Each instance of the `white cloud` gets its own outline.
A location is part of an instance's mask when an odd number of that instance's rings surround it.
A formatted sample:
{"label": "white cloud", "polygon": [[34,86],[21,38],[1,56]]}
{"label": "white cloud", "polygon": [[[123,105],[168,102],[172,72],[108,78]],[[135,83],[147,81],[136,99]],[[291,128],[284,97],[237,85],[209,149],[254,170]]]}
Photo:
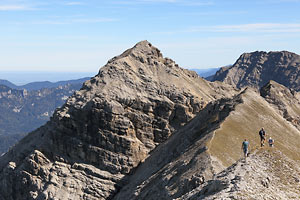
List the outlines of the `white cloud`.
{"label": "white cloud", "polygon": [[95,23],[112,22],[119,21],[118,19],[112,18],[76,18],[74,19],[62,19],[50,20],[46,20],[36,21],[32,22],[32,24],[43,25],[65,25],[69,24],[84,23],[82,24]]}
{"label": "white cloud", "polygon": [[251,24],[229,25],[223,25],[205,26],[189,27],[185,29],[179,30],[164,31],[156,32],[149,33],[149,35],[173,35],[191,33],[233,33],[248,34],[246,33],[262,34],[266,35],[267,34],[278,34],[282,35],[283,33],[292,34],[299,34],[300,32],[300,24],[291,24],[269,23],[256,23],[255,24]]}
{"label": "white cloud", "polygon": [[239,10],[241,11],[211,11],[194,12],[182,13],[182,14],[190,16],[220,16],[225,15],[223,16],[234,15],[244,15],[249,13],[250,12],[243,10]]}
{"label": "white cloud", "polygon": [[247,32],[251,33],[255,32],[264,33],[291,33],[300,32],[300,24],[290,24],[270,23],[257,23],[253,24],[249,24],[231,25],[225,25],[207,26],[190,28],[181,32]]}
{"label": "white cloud", "polygon": [[300,32],[300,24],[285,24],[265,23],[258,23],[256,24],[249,24],[235,25],[219,26],[215,27],[216,31],[223,32]]}
{"label": "white cloud", "polygon": [[211,0],[175,0],[136,0],[132,1],[114,1],[113,4],[130,5],[150,4],[160,4],[165,3],[181,5],[186,6],[201,6],[212,5],[215,3]]}
{"label": "white cloud", "polygon": [[266,3],[299,3],[300,1],[300,0],[266,0]]}
{"label": "white cloud", "polygon": [[84,5],[84,3],[82,2],[77,2],[73,1],[75,2],[67,2],[63,5],[73,6],[80,5]]}
{"label": "white cloud", "polygon": [[118,19],[112,18],[95,18],[93,19],[77,19],[71,20],[71,22],[76,23],[95,23],[108,22],[112,22],[119,21]]}
{"label": "white cloud", "polygon": [[179,1],[177,0],[140,0],[140,2],[144,2],[155,3],[176,3]]}
{"label": "white cloud", "polygon": [[23,5],[0,5],[0,11],[19,11],[28,10],[32,10],[33,8]]}
{"label": "white cloud", "polygon": [[45,7],[51,5],[63,5],[70,6],[85,5],[85,3],[80,1],[59,2],[54,1],[50,2],[37,1],[33,0],[9,0],[11,1],[4,0],[0,0],[0,11],[20,11],[35,10],[39,8],[40,7]]}

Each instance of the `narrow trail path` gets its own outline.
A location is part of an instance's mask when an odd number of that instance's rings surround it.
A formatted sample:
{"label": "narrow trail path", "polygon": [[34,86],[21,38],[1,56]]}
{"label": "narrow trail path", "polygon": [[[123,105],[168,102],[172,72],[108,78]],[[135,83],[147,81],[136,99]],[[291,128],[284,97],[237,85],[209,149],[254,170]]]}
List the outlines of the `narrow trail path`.
{"label": "narrow trail path", "polygon": [[300,199],[300,170],[299,166],[288,158],[275,148],[263,147],[264,148],[256,147],[251,150],[249,157],[240,159],[240,160],[230,167],[216,175],[213,179],[204,183],[204,185],[183,196],[181,199],[201,199],[210,200],[214,199],[223,200],[231,199],[242,200],[255,200],[259,199],[261,200]]}

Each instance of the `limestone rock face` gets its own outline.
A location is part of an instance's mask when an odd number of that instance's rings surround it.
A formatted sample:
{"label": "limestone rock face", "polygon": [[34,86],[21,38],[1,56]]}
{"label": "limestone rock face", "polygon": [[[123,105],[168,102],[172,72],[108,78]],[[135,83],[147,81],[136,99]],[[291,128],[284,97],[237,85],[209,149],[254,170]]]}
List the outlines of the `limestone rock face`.
{"label": "limestone rock face", "polygon": [[[299,194],[298,174],[299,170],[300,150],[300,131],[290,123],[270,104],[254,90],[249,88],[231,98],[225,98],[212,102],[193,119],[182,128],[175,132],[170,139],[156,148],[146,160],[137,169],[133,175],[129,177],[129,183],[120,190],[113,199],[125,199],[137,200],[162,199],[259,199],[268,198],[272,195],[276,197],[280,196],[294,198]],[[274,148],[266,146],[259,150],[260,142],[258,132],[262,126],[275,141]],[[249,162],[238,162],[243,155],[241,148],[242,143],[245,138],[250,141],[250,156]],[[289,180],[292,185],[285,186]],[[271,188],[271,194],[266,188]],[[280,189],[283,185],[284,191]],[[285,173],[289,174],[288,178]],[[271,181],[266,178],[270,177]]]}
{"label": "limestone rock face", "polygon": [[135,200],[142,199],[175,199],[188,192],[202,185],[207,180],[211,179],[216,172],[224,169],[222,164],[211,156],[208,148],[210,142],[214,136],[214,131],[219,128],[229,114],[236,109],[234,108],[243,101],[240,94],[233,98],[224,98],[209,104],[191,121],[187,125],[175,132],[168,141],[157,148],[137,170],[134,175],[130,177],[129,182],[115,197],[116,200],[127,199]]}
{"label": "limestone rock face", "polygon": [[181,68],[173,60],[163,57],[159,50],[146,41],[142,41],[119,56],[113,58],[103,67],[95,77],[85,83],[81,89],[68,99],[64,106],[56,111],[51,119],[46,125],[31,133],[10,151],[0,158],[0,199],[10,200],[25,199],[110,199],[123,187],[127,184],[129,175],[134,173],[135,168],[148,157],[150,153],[160,144],[166,142],[175,131],[180,129],[199,113],[209,102],[224,97],[230,97],[238,91],[224,84],[206,82],[195,73]]}
{"label": "limestone rock face", "polygon": [[275,82],[275,81],[271,81],[261,88],[260,92],[261,96],[265,98],[270,104],[274,106],[279,113],[287,120],[297,127],[300,131],[300,93],[292,89],[289,89],[282,85]]}
{"label": "limestone rock face", "polygon": [[229,84],[234,85],[239,88],[250,86],[258,89],[265,85],[268,81],[273,80],[289,88],[299,91],[300,89],[300,56],[294,53],[286,51],[274,52],[268,52],[258,51],[251,53],[243,53],[233,66],[225,68],[220,69],[215,75],[211,81],[221,81]]}

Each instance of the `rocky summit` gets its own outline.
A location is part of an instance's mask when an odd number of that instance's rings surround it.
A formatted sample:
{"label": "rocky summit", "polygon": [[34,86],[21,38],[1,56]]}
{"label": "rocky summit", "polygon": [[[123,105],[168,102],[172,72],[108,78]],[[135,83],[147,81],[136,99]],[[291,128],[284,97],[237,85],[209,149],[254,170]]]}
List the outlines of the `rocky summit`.
{"label": "rocky summit", "polygon": [[[168,58],[164,58],[159,50],[146,41],[142,41],[120,55],[109,60],[92,79],[84,83],[83,87],[67,100],[63,107],[57,110],[48,123],[28,135],[0,159],[0,200],[46,199],[96,199],[135,200],[184,199],[286,199],[299,197],[300,134],[297,115],[299,107],[292,104],[300,100],[297,92],[273,81],[268,82],[259,92],[251,87],[241,90],[222,82],[209,82],[201,78],[194,72],[180,68],[175,62]],[[275,140],[274,147],[265,146],[261,148],[258,132],[263,126],[269,136]],[[241,144],[246,137],[250,142],[250,156],[243,160]]]}
{"label": "rocky summit", "polygon": [[299,91],[300,89],[300,55],[286,51],[272,52],[257,51],[255,52],[242,54],[233,66],[221,68],[214,76],[211,81],[221,81],[235,86],[239,88],[250,86],[258,89],[265,85],[271,80],[275,81],[289,88]]}
{"label": "rocky summit", "polygon": [[220,98],[230,97],[238,92],[232,87],[218,83],[210,83],[201,78],[194,72],[180,68],[174,61],[168,58],[164,58],[159,50],[146,41],[142,41],[119,56],[112,58],[99,72],[95,77],[84,83],[83,87],[67,100],[64,106],[57,110],[49,122],[30,134],[22,140],[12,149],[0,158],[0,199],[8,200],[27,199],[111,199],[126,185],[128,185],[129,177],[134,176],[136,170],[159,145],[164,143],[177,131],[181,129],[195,117],[210,102]]}

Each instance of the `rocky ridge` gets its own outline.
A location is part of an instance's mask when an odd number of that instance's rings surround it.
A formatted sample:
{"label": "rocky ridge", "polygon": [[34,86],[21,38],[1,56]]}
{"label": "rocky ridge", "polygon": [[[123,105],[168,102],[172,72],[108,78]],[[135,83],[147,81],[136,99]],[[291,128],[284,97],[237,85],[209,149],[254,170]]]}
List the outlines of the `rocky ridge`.
{"label": "rocky ridge", "polygon": [[[296,168],[299,165],[300,153],[300,131],[287,121],[263,98],[252,89],[247,89],[234,97],[222,99],[211,103],[183,128],[173,134],[173,135],[167,142],[156,148],[149,158],[141,165],[130,179],[128,184],[116,195],[115,199],[203,199],[218,199],[234,197],[241,197],[239,199],[250,199],[238,187],[235,194],[228,194],[227,189],[232,187],[218,180],[214,182],[217,174],[222,173],[223,170],[233,165],[242,157],[242,153],[240,149],[242,141],[246,138],[250,141],[251,147],[251,151],[254,155],[260,157],[255,152],[259,145],[259,140],[258,131],[262,126],[267,130],[267,134],[272,136],[275,139],[276,145],[275,149],[281,153],[285,159],[297,163]],[[297,183],[293,182],[292,188],[285,187],[284,195],[296,195],[293,189],[297,188]],[[248,183],[244,182],[245,187],[249,188],[253,188],[258,184],[254,181]],[[280,196],[281,194],[276,187],[276,182],[272,182],[274,195]],[[247,170],[258,176],[262,171],[255,174],[255,166]],[[273,164],[272,157],[263,163],[267,165]],[[209,198],[217,192],[221,192],[214,198]],[[231,180],[231,174],[225,180]],[[251,179],[256,180],[254,176],[249,175]],[[263,192],[262,196],[266,196],[266,192]],[[259,159],[254,163],[259,164]],[[275,180],[279,182],[282,180]]]}
{"label": "rocky ridge", "polygon": [[241,88],[249,86],[259,89],[266,84],[268,81],[273,80],[289,88],[299,91],[300,89],[300,55],[286,51],[271,52],[257,51],[255,52],[242,54],[233,66],[221,68],[213,77],[212,81],[221,81],[235,86]]}
{"label": "rocky ridge", "polygon": [[69,98],[64,106],[56,111],[51,119],[46,125],[31,133],[9,152],[0,158],[0,199],[101,199],[108,199],[113,197],[122,187],[128,183],[128,175],[134,173],[134,169],[149,156],[150,152],[154,150],[158,145],[165,142],[175,131],[180,129],[200,112],[209,102],[222,97],[230,97],[238,91],[223,84],[207,82],[195,73],[181,68],[173,60],[163,57],[159,50],[146,41],[142,41],[119,56],[113,58],[103,67],[95,77],[85,83],[82,89]]}
{"label": "rocky ridge", "polygon": [[232,199],[237,200],[260,199],[268,199],[272,200],[281,199],[298,199],[300,195],[300,170],[299,163],[296,163],[288,158],[275,148],[266,148],[262,149],[256,150],[248,157],[240,160],[232,166],[217,174],[212,179],[207,181],[200,187],[196,188],[178,199],[184,200],[191,199],[202,199],[206,200],[219,199]]}
{"label": "rocky ridge", "polygon": [[133,176],[130,177],[129,182],[116,196],[114,199],[171,199],[177,198],[202,184],[205,180],[209,179],[218,171],[223,169],[223,165],[211,156],[208,150],[208,143],[212,140],[214,133],[220,126],[237,105],[243,101],[241,98],[242,93],[232,98],[223,98],[207,105],[205,109],[200,112],[194,119],[181,129],[174,133],[168,141],[157,148],[145,162],[141,164]]}

